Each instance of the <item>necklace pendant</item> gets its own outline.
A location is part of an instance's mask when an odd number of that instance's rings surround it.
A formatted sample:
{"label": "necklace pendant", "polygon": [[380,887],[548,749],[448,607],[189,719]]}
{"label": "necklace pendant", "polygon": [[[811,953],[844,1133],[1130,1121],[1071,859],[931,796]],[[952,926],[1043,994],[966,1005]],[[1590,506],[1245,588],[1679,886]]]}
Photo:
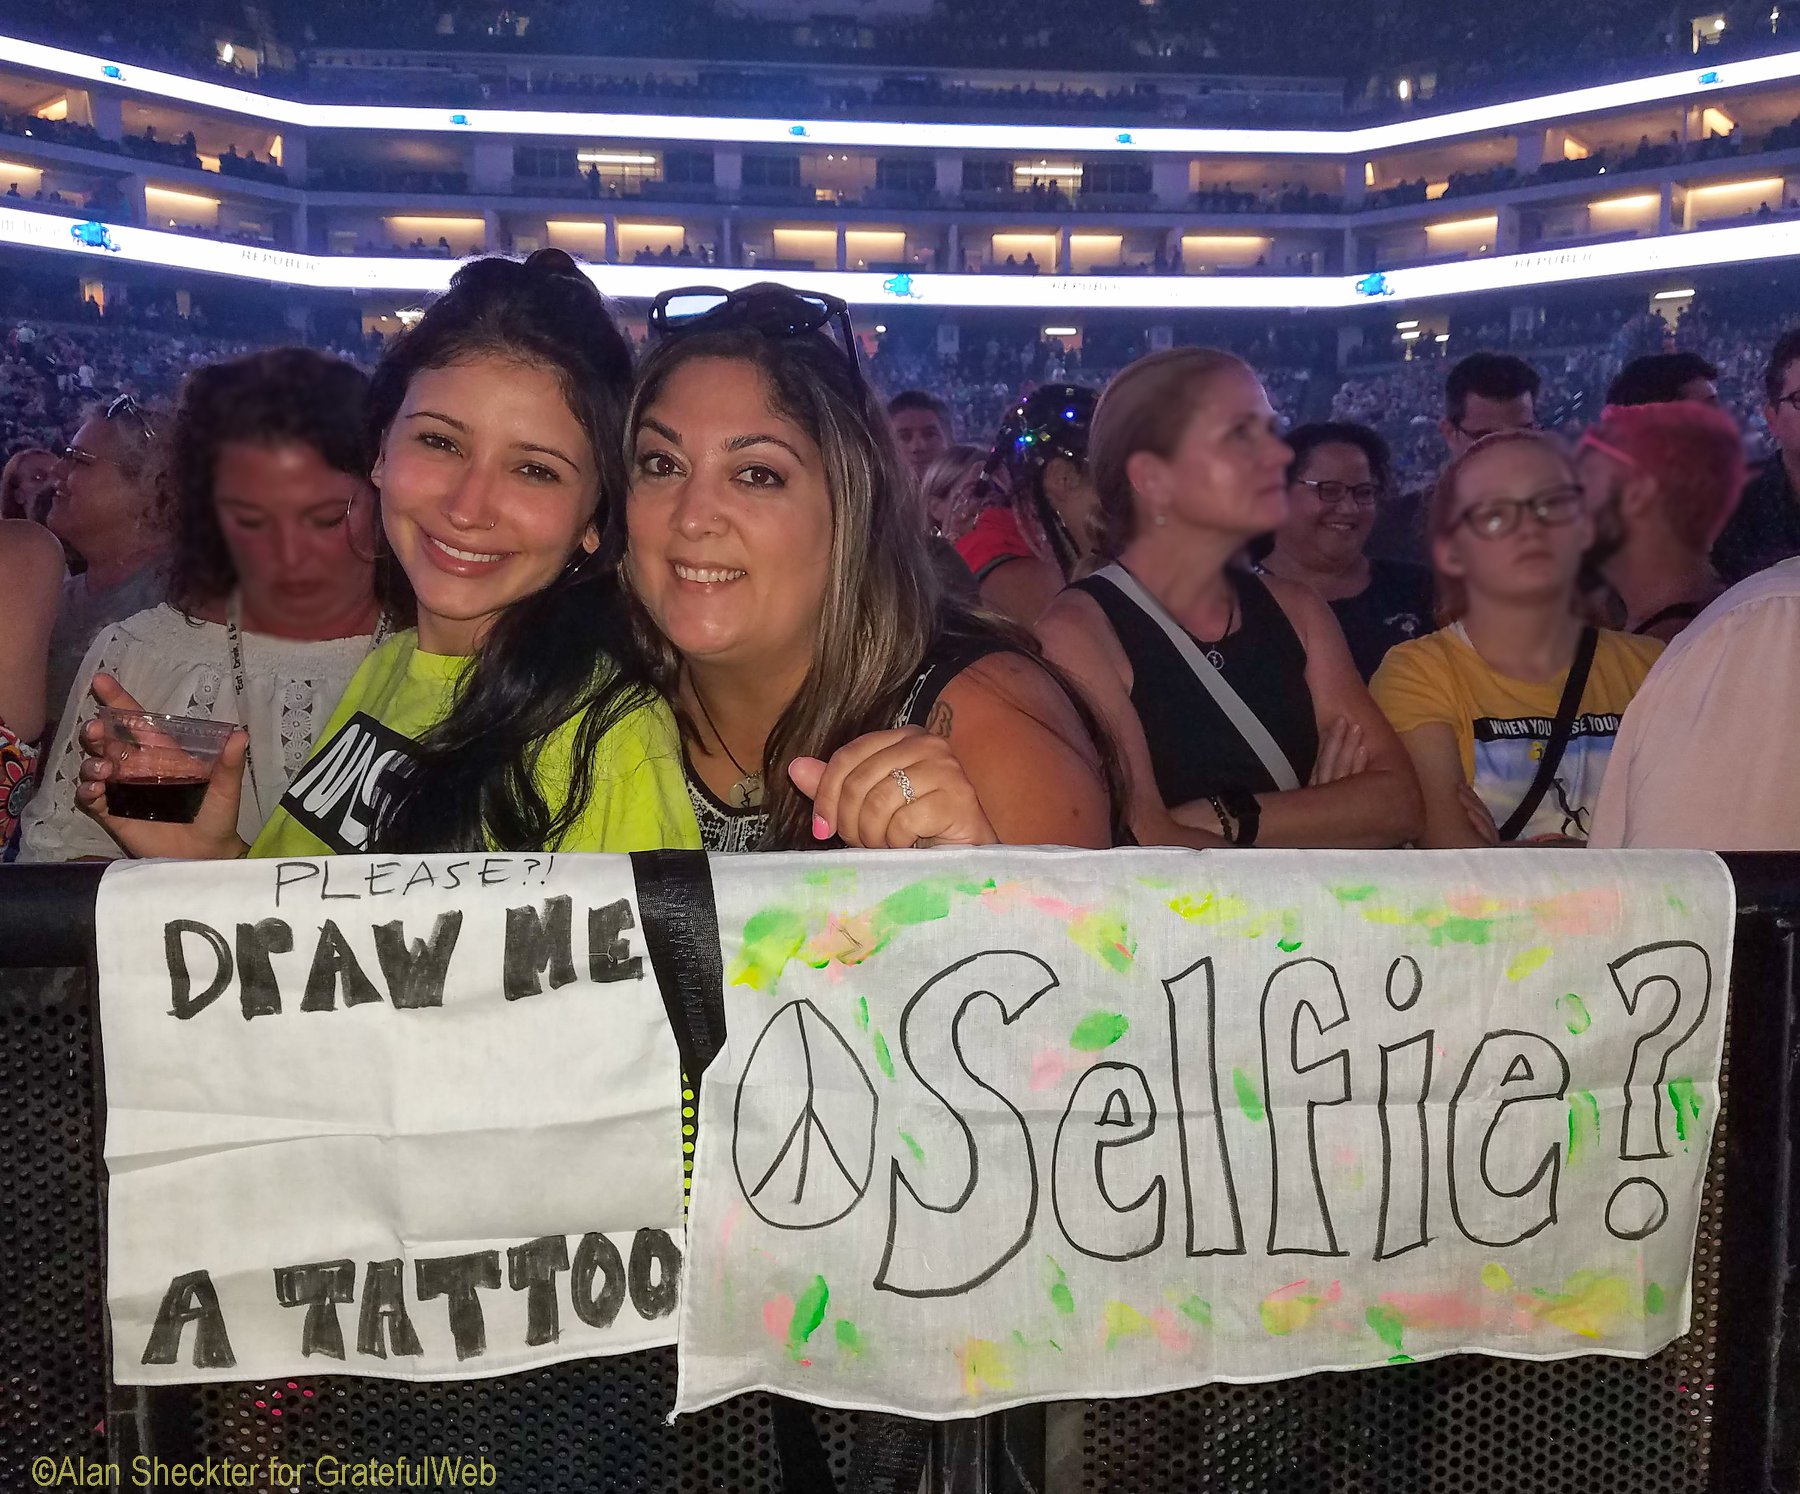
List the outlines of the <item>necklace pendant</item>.
{"label": "necklace pendant", "polygon": [[728,802],[732,808],[741,810],[761,807],[764,801],[764,787],[761,773],[750,773],[741,778],[731,789],[728,795]]}
{"label": "necklace pendant", "polygon": [[1206,656],[1210,664],[1216,669],[1222,671],[1225,663],[1222,653],[1216,647],[1208,649]]}

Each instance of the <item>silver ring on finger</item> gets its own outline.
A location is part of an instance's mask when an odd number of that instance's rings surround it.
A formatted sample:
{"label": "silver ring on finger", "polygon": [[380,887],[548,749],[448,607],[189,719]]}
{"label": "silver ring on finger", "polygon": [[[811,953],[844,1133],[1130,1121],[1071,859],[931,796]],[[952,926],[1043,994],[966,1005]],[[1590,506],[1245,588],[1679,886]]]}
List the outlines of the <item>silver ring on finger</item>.
{"label": "silver ring on finger", "polygon": [[905,769],[897,768],[891,771],[891,775],[899,785],[904,799],[907,804],[915,803],[916,795]]}

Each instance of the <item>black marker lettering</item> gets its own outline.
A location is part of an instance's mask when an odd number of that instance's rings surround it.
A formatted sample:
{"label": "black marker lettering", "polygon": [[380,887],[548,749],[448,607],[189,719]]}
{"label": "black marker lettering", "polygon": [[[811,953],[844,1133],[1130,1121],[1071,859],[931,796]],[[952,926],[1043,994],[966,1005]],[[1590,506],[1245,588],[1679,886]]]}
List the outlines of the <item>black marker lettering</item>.
{"label": "black marker lettering", "polygon": [[[1430,1152],[1426,1110],[1432,1075],[1436,1031],[1428,1030],[1407,1042],[1381,1047],[1381,1083],[1378,1110],[1382,1139],[1382,1182],[1376,1260],[1390,1259],[1430,1243],[1428,1224]],[[1390,1002],[1393,985],[1390,971]]]}
{"label": "black marker lettering", "polygon": [[[422,1347],[407,1310],[403,1282],[403,1261],[395,1259],[369,1262],[366,1269],[359,1320],[357,1349],[360,1354],[384,1359],[388,1357],[388,1339],[396,1357],[416,1357],[423,1353]],[[387,1324],[387,1339],[383,1332],[383,1323]]]}
{"label": "black marker lettering", "polygon": [[[626,1298],[627,1286],[625,1265],[616,1246],[603,1233],[591,1232],[583,1236],[575,1256],[571,1284],[571,1301],[577,1316],[587,1325],[603,1329],[611,1328]],[[596,1294],[594,1287],[596,1277],[600,1277],[600,1288]]]}
{"label": "black marker lettering", "polygon": [[[1052,1161],[1052,1206],[1059,1228],[1074,1249],[1092,1258],[1117,1261],[1136,1259],[1161,1247],[1166,1227],[1166,1181],[1157,1175],[1136,1199],[1122,1204],[1114,1200],[1107,1186],[1105,1170],[1108,1151],[1150,1138],[1156,1130],[1156,1107],[1143,1071],[1123,1063],[1096,1063],[1077,1082],[1056,1133]],[[1097,1117],[1094,1106],[1104,1097]]]}
{"label": "black marker lettering", "polygon": [[282,861],[277,864],[275,906],[279,909],[284,889],[320,877],[321,870],[318,864],[304,861]]}
{"label": "black marker lettering", "polygon": [[[180,1020],[189,1020],[210,1005],[229,986],[234,970],[233,959],[227,941],[217,930],[196,920],[178,919],[166,923],[164,933],[165,957],[171,984],[172,1014]],[[192,995],[192,979],[183,938],[189,934],[199,935],[210,948],[214,957],[214,974],[199,996]]]}
{"label": "black marker lettering", "polygon": [[1303,1062],[1303,1022],[1318,1039],[1349,1022],[1348,1010],[1336,971],[1320,959],[1302,959],[1278,967],[1267,982],[1261,1004],[1261,1033],[1264,1088],[1262,1099],[1271,1140],[1271,1218],[1267,1253],[1342,1256],[1325,1193],[1319,1154],[1317,1109],[1345,1104],[1350,1098],[1349,1051],[1342,1046]]}
{"label": "black marker lettering", "polygon": [[545,976],[552,990],[576,981],[572,947],[572,898],[565,895],[546,900],[542,913],[530,906],[506,909],[503,966],[503,994],[508,1001],[538,994],[544,988],[540,976]]}
{"label": "black marker lettering", "polygon": [[416,1263],[416,1289],[421,1303],[443,1296],[448,1298],[448,1317],[458,1361],[486,1353],[485,1321],[477,1291],[482,1289],[497,1290],[502,1284],[498,1250],[488,1250],[458,1256],[420,1259]]}
{"label": "black marker lettering", "polygon": [[629,1289],[634,1308],[643,1319],[652,1321],[668,1316],[678,1304],[681,1254],[669,1235],[660,1229],[642,1228],[634,1234],[628,1270]]}
{"label": "black marker lettering", "polygon": [[293,948],[292,930],[284,920],[269,918],[253,923],[238,923],[236,931],[236,949],[242,1013],[246,1020],[262,1015],[280,1014],[281,1009],[280,987],[270,959],[274,954],[291,952]]}
{"label": "black marker lettering", "polygon": [[274,1271],[277,1301],[284,1307],[306,1306],[307,1310],[302,1329],[301,1353],[305,1358],[320,1354],[340,1360],[345,1359],[345,1345],[336,1305],[354,1300],[355,1267],[351,1259],[279,1267]]}
{"label": "black marker lettering", "polygon": [[230,1368],[236,1365],[216,1291],[207,1271],[200,1270],[173,1277],[164,1296],[140,1362],[144,1364],[174,1364],[179,1361],[182,1330],[190,1322],[196,1323],[193,1362],[195,1368]]}
{"label": "black marker lettering", "polygon": [[301,1003],[302,1011],[330,1011],[335,1009],[337,992],[341,984],[345,1007],[380,1002],[380,992],[362,969],[352,949],[333,920],[326,920],[322,925]]}
{"label": "black marker lettering", "polygon": [[[1550,1040],[1530,1032],[1503,1030],[1487,1034],[1473,1053],[1449,1104],[1448,1137],[1451,1212],[1459,1230],[1472,1242],[1497,1247],[1518,1244],[1555,1222],[1568,1119],[1565,1100],[1570,1076],[1567,1060]],[[1492,1175],[1490,1154],[1496,1138],[1509,1122],[1508,1112],[1521,1105],[1528,1109],[1511,1124],[1528,1127],[1526,1136],[1545,1140],[1536,1167],[1522,1183],[1510,1188]],[[1527,1156],[1527,1146],[1516,1143],[1508,1150]]]}
{"label": "black marker lettering", "polygon": [[635,927],[635,920],[629,901],[622,898],[603,907],[590,909],[588,915],[589,964],[590,979],[596,983],[607,983],[623,980],[641,980],[644,974],[642,956],[631,956],[629,939],[624,937],[624,931]]}
{"label": "black marker lettering", "polygon": [[511,1289],[527,1292],[527,1344],[534,1346],[557,1342],[561,1336],[556,1287],[556,1274],[570,1269],[566,1238],[561,1234],[541,1237],[525,1244],[511,1247],[508,1252],[508,1282]]}
{"label": "black marker lettering", "polygon": [[374,927],[373,934],[377,957],[388,987],[389,999],[396,1010],[442,1006],[448,967],[463,923],[463,911],[456,910],[437,915],[429,940],[406,940],[402,923],[398,921]]}
{"label": "black marker lettering", "polygon": [[377,861],[370,864],[366,870],[365,880],[368,896],[375,897],[389,895],[396,890],[390,886],[377,885],[378,881],[384,882],[397,871],[401,863],[393,861]]}
{"label": "black marker lettering", "polygon": [[[1241,1215],[1227,1146],[1219,1092],[1216,1037],[1216,1001],[1212,959],[1204,958],[1164,983],[1169,1023],[1172,1071],[1187,1216],[1186,1254],[1190,1257],[1245,1254]],[[1189,1086],[1183,1063],[1191,1052],[1195,1057],[1193,1068],[1204,1080]]]}

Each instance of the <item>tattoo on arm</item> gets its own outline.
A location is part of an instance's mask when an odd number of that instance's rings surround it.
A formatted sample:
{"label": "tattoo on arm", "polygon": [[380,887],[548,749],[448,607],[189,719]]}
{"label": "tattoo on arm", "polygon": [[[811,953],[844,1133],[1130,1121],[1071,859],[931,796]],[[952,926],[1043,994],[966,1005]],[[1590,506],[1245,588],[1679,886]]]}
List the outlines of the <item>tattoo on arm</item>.
{"label": "tattoo on arm", "polygon": [[951,734],[953,715],[952,709],[948,703],[940,699],[933,706],[928,715],[925,725],[927,732],[948,740]]}

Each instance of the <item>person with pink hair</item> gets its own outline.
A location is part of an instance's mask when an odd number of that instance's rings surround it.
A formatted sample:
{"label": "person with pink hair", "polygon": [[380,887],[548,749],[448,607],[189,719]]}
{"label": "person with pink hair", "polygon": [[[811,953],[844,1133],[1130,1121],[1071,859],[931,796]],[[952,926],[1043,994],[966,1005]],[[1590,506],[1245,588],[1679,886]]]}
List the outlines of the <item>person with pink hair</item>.
{"label": "person with pink hair", "polygon": [[1576,467],[1597,529],[1592,559],[1624,606],[1626,631],[1667,641],[1681,631],[1725,588],[1708,555],[1737,507],[1746,469],[1741,436],[1732,418],[1718,407],[1689,400],[1607,407],[1581,443]]}

